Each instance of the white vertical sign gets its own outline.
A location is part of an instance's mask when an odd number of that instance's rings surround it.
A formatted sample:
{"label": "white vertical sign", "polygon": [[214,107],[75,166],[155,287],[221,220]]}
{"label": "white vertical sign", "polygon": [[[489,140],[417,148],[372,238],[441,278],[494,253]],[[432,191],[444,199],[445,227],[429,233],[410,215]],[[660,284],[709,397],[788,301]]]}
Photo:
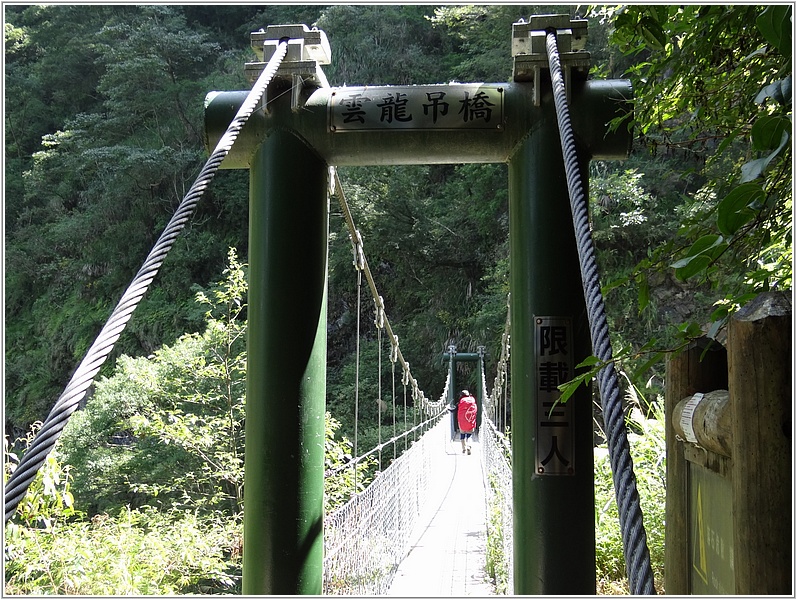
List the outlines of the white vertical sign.
{"label": "white vertical sign", "polygon": [[572,350],[572,328],[571,319],[567,317],[535,317],[536,396],[537,400],[536,445],[536,475],[574,475],[575,471],[574,457],[575,453],[574,418],[573,398],[565,403],[558,402],[561,395],[558,386],[572,379],[574,368]]}

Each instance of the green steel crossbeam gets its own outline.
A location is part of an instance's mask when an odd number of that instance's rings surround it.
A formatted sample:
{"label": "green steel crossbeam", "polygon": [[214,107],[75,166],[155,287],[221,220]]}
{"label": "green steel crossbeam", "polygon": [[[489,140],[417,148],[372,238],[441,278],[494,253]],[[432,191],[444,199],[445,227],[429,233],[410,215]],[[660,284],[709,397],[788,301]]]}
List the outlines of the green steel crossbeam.
{"label": "green steel crossbeam", "polygon": [[[421,129],[391,128],[389,124],[375,123],[375,129],[331,132],[329,125],[329,104],[362,88],[306,88],[307,98],[300,111],[276,114],[270,107],[253,115],[220,167],[232,169],[248,168],[255,150],[271,130],[282,128],[292,131],[332,166],[350,166],[471,163],[508,163],[526,138],[533,134],[545,116],[541,108],[534,105],[534,84],[509,82],[479,85],[493,89],[503,88],[505,125],[500,129]],[[590,159],[615,160],[626,158],[630,150],[631,136],[622,128],[607,132],[606,124],[627,112],[632,94],[630,82],[623,80],[599,81],[592,80],[573,83],[573,124],[579,142]],[[246,95],[246,91],[211,92],[206,99],[205,118],[206,143],[211,145],[220,137]],[[369,94],[388,98],[404,92],[405,87],[389,86],[368,86]],[[419,93],[442,93],[456,95],[460,91],[457,85],[438,85]],[[550,91],[543,95],[544,101],[553,103]]]}

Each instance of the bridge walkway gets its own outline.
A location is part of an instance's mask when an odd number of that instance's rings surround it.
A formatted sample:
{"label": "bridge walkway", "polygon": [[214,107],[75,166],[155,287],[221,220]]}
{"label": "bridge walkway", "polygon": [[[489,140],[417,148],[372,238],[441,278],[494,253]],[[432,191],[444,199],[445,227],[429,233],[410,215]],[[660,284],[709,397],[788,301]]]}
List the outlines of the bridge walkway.
{"label": "bridge walkway", "polygon": [[495,595],[494,587],[486,573],[486,502],[482,447],[478,440],[473,441],[471,455],[462,454],[460,441],[449,441],[448,429],[444,428],[444,435],[440,435],[431,450],[440,452],[443,459],[437,462],[438,466],[433,474],[429,499],[421,513],[412,535],[408,554],[399,566],[387,595],[393,596],[412,597],[446,596],[451,597]]}

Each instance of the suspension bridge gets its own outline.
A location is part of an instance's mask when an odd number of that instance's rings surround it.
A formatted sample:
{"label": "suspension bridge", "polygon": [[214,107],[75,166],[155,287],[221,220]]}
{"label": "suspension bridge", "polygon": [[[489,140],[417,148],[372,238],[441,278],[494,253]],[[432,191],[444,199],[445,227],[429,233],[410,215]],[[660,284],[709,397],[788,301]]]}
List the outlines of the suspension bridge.
{"label": "suspension bridge", "polygon": [[[632,594],[653,593],[653,581],[594,260],[582,176],[590,159],[625,159],[631,143],[628,131],[606,131],[608,121],[627,113],[631,90],[627,81],[588,81],[589,56],[584,50],[587,22],[562,15],[541,15],[517,22],[512,30],[513,72],[511,82],[409,86],[330,87],[321,68],[331,60],[325,33],[300,25],[272,26],[251,35],[259,61],[245,66],[253,85],[250,91],[209,93],[206,103],[206,136],[213,149],[207,163],[62,394],[5,488],[6,522],[104,362],[218,168],[246,168],[250,171],[249,296],[243,594],[424,594],[405,587],[422,568],[448,579],[435,588],[442,595],[481,595],[488,592],[473,560],[490,534],[499,539],[507,594],[595,594],[595,551],[591,397],[584,385],[566,403],[559,402],[559,385],[573,378],[577,364],[593,353],[605,366],[598,376]],[[346,204],[336,165],[502,162],[509,165],[511,264],[509,314],[496,381],[488,394],[482,354],[470,358],[449,350],[449,379],[442,397],[429,401],[413,377],[367,265],[363,240]],[[390,359],[410,393],[418,423],[401,435],[413,444],[365,489],[331,514],[323,514],[327,243],[329,199],[336,196],[346,214],[360,286],[364,275],[373,296],[379,332],[384,330],[391,347]],[[459,357],[479,363],[479,437],[475,456],[456,454],[448,418],[457,389],[454,366]],[[467,524],[464,541],[451,537],[437,560],[423,557],[421,548],[432,545],[430,530],[455,535],[457,523],[434,521],[462,516],[462,479],[485,494],[471,499],[485,523]],[[511,402],[512,444],[507,442],[507,402]]]}

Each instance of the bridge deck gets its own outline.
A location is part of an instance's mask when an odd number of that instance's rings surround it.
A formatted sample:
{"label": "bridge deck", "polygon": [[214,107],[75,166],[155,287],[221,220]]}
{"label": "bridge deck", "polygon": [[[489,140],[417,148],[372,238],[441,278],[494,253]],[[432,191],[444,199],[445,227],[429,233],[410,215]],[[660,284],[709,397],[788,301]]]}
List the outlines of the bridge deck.
{"label": "bridge deck", "polygon": [[430,498],[420,516],[413,535],[409,552],[396,573],[388,595],[405,597],[430,596],[482,596],[495,595],[495,591],[486,573],[486,516],[485,487],[480,443],[473,441],[471,455],[462,454],[459,441],[451,442],[441,435],[439,451],[444,457],[432,478]]}

